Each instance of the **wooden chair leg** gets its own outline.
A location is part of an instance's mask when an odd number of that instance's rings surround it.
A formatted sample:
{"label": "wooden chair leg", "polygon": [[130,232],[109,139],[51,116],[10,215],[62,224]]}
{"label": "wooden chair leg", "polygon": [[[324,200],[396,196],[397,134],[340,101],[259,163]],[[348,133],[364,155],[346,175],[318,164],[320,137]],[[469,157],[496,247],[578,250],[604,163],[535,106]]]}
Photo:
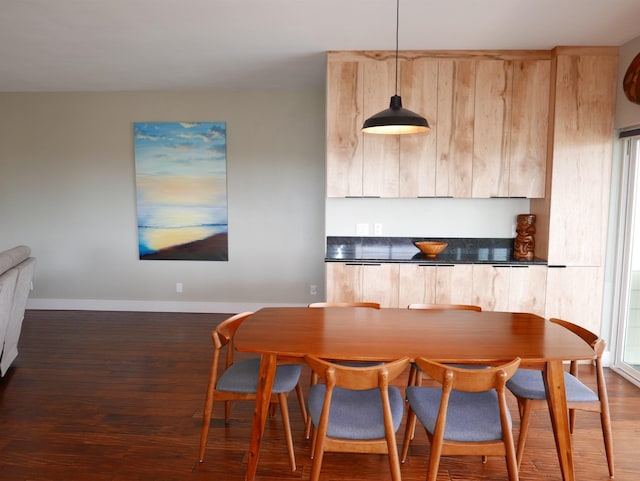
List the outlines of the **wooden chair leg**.
{"label": "wooden chair leg", "polygon": [[292,472],[296,470],[296,466],[295,455],[292,436],[289,416],[287,399],[287,395],[283,393],[278,394],[281,413],[287,446],[291,468],[292,468]]}
{"label": "wooden chair leg", "polygon": [[387,444],[388,458],[392,480],[393,481],[401,481],[401,477],[400,466],[397,447],[395,435],[395,432],[391,431],[392,432],[386,431]]}
{"label": "wooden chair leg", "polygon": [[602,407],[600,415],[606,455],[609,473],[610,478],[614,478],[614,460],[613,443],[612,430],[609,411],[608,402],[604,402]]}
{"label": "wooden chair leg", "polygon": [[213,375],[211,374],[208,386],[203,415],[201,430],[199,453],[199,462],[203,463],[204,456],[210,427],[210,423],[213,411],[214,395]]}
{"label": "wooden chair leg", "polygon": [[401,463],[405,463],[408,453],[410,442],[413,436],[412,435],[415,431],[416,420],[416,416],[412,409],[409,407],[406,423],[405,432],[403,443],[402,451],[400,459]]}
{"label": "wooden chair leg", "polygon": [[521,403],[520,412],[520,429],[516,453],[517,468],[520,469],[525,444],[530,420],[531,412],[531,401],[527,399],[523,400],[518,400],[519,406]]}
{"label": "wooden chair leg", "polygon": [[314,429],[313,436],[312,455],[312,459],[313,459],[311,472],[310,481],[318,481],[320,474],[321,466],[323,461],[324,451],[324,438],[319,438],[318,435],[317,429]]}
{"label": "wooden chair leg", "polygon": [[437,442],[434,443],[432,439],[432,443],[427,476],[427,481],[437,481],[437,477],[439,468],[439,464],[442,451],[442,444]]}
{"label": "wooden chair leg", "polygon": [[418,369],[413,365],[411,365],[409,374],[408,383],[409,386],[414,386],[415,384],[416,378],[418,371]]}
{"label": "wooden chair leg", "polygon": [[[305,424],[305,434],[304,432],[305,439],[309,439],[311,436],[312,426],[311,419],[310,415],[307,415],[307,418]],[[310,386],[317,384],[318,382],[319,377],[318,377],[317,373],[316,373],[312,371],[311,374],[310,382]]]}
{"label": "wooden chair leg", "polygon": [[305,424],[305,427],[308,420],[308,414],[306,409],[306,405],[304,397],[300,383],[298,383],[295,388],[299,406],[300,408],[302,417]]}
{"label": "wooden chair leg", "polygon": [[573,434],[574,432],[575,421],[576,415],[576,409],[570,409],[569,412],[569,419],[570,433]]}

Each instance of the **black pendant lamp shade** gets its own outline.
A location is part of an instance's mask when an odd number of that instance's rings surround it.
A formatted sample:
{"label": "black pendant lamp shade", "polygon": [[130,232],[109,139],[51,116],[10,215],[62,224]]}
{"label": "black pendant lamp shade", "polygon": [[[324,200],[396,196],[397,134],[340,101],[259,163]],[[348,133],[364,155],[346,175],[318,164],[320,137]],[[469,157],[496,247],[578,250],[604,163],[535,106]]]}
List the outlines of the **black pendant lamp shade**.
{"label": "black pendant lamp shade", "polygon": [[396,31],[395,72],[395,94],[391,97],[389,108],[378,113],[366,119],[361,130],[366,133],[377,134],[407,134],[428,132],[430,128],[426,119],[415,113],[402,107],[401,97],[397,94],[398,80],[398,42],[399,20],[399,0],[397,0]]}
{"label": "black pendant lamp shade", "polygon": [[402,108],[402,102],[401,97],[397,95],[393,95],[390,100],[390,107],[370,117],[364,122],[362,130],[366,133],[379,134],[407,134],[428,132],[430,127],[426,119],[412,111]]}

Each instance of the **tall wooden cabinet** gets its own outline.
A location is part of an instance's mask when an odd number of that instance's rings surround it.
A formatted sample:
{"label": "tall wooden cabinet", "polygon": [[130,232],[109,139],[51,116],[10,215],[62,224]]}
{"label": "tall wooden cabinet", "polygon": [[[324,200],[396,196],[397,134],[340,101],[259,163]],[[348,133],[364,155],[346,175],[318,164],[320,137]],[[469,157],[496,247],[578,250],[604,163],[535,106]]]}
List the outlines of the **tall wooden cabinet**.
{"label": "tall wooden cabinet", "polygon": [[550,140],[552,146],[549,162],[546,199],[531,202],[532,211],[538,215],[537,253],[548,259],[549,269],[547,287],[546,316],[564,318],[598,332],[600,328],[604,282],[604,269],[612,160],[618,49],[612,47],[586,48],[556,48],[554,52]]}

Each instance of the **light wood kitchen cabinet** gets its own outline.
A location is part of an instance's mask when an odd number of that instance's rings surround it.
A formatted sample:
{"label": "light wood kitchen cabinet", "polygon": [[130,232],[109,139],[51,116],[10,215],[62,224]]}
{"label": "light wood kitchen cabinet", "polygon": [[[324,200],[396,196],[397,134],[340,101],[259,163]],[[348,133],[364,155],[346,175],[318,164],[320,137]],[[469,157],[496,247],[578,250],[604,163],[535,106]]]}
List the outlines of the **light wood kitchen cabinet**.
{"label": "light wood kitchen cabinet", "polygon": [[511,103],[511,113],[509,177],[509,197],[543,198],[545,194],[545,181],[547,165],[548,147],[549,104],[551,82],[551,59],[531,59],[515,60],[513,64],[513,83]]}
{"label": "light wood kitchen cabinet", "polygon": [[603,269],[599,267],[549,267],[547,276],[546,311],[546,318],[556,317],[576,323],[596,333],[600,332],[601,325],[603,292],[604,288]]}
{"label": "light wood kitchen cabinet", "polygon": [[550,81],[550,60],[532,58],[511,60],[485,59],[477,61],[476,68],[473,153],[472,197],[517,197],[544,198],[545,175],[547,159],[547,134]]}
{"label": "light wood kitchen cabinet", "polygon": [[331,262],[325,264],[326,268],[327,287],[326,291],[327,297],[327,302],[378,302],[383,307],[398,307],[398,289],[399,265],[391,263],[377,264],[364,264]]}
{"label": "light wood kitchen cabinet", "polygon": [[472,304],[479,305],[485,310],[517,312],[529,312],[544,316],[545,310],[546,274],[547,267],[543,265],[510,266],[506,265],[502,266],[482,265],[478,264],[473,266],[473,291]]}
{"label": "light wood kitchen cabinet", "polygon": [[536,255],[547,258],[549,266],[547,280],[546,317],[559,317],[581,325],[599,334],[604,284],[604,269],[614,129],[613,120],[615,103],[618,49],[614,47],[563,47],[554,50],[554,77],[552,111],[552,152],[548,174],[548,197],[544,200],[531,202],[531,211],[537,215]]}
{"label": "light wood kitchen cabinet", "polygon": [[331,61],[331,55],[327,64],[327,94],[326,99],[327,131],[326,152],[327,174],[327,197],[339,197],[362,196],[362,180],[363,158],[362,135],[360,128],[364,120],[362,112],[363,78],[363,63],[357,60]]}
{"label": "light wood kitchen cabinet", "polygon": [[[361,133],[363,146],[362,191],[362,197],[399,197],[399,177],[400,141],[398,135],[365,135]],[[390,98],[395,90],[395,59],[390,58],[378,59],[366,59],[362,60],[364,75],[364,85],[362,110],[365,119],[389,107]],[[356,130],[360,132],[362,125],[361,121]]]}
{"label": "light wood kitchen cabinet", "polygon": [[510,275],[510,268],[508,265],[502,266],[496,266],[479,264],[473,266],[472,277],[472,288],[473,292],[470,304],[481,306],[483,310],[496,311],[508,311],[509,303]]}
{"label": "light wood kitchen cabinet", "polygon": [[329,52],[327,69],[327,196],[332,197],[447,197],[465,198],[510,197],[543,197],[547,149],[546,136],[550,79],[549,53],[520,52],[521,57],[507,52],[423,52],[401,52],[398,70],[398,93],[402,96],[404,106],[425,116],[432,129],[427,134],[399,136],[365,135],[361,133],[362,120],[389,107],[389,99],[395,91],[395,52]]}
{"label": "light wood kitchen cabinet", "polygon": [[605,250],[613,143],[613,120],[615,104],[617,69],[617,48],[564,48],[557,49],[554,105],[553,141],[549,205],[532,203],[532,207],[541,211],[543,221],[548,219],[548,252],[546,256],[550,265],[583,266],[599,266],[603,264]]}
{"label": "light wood kitchen cabinet", "polygon": [[398,299],[399,307],[405,307],[412,303],[437,303],[470,304],[472,293],[471,287],[472,265],[467,264],[447,265],[400,264],[399,279],[399,294]]}
{"label": "light wood kitchen cabinet", "polygon": [[448,59],[439,61],[438,88],[438,117],[436,171],[436,196],[451,197],[471,197],[472,189],[474,122],[474,100],[476,61],[472,59]]}
{"label": "light wood kitchen cabinet", "polygon": [[508,309],[511,312],[530,312],[545,318],[547,274],[548,270],[546,265],[530,265],[528,266],[511,266],[510,271],[509,304]]}
{"label": "light wood kitchen cabinet", "polygon": [[401,60],[399,65],[400,75],[400,92],[404,105],[426,117],[431,129],[428,133],[420,135],[407,135],[399,136],[400,146],[399,181],[399,196],[407,198],[426,197],[434,197],[436,193],[436,143],[438,132],[439,120],[436,115],[438,111],[438,79],[439,63],[437,59],[422,56],[414,58]]}

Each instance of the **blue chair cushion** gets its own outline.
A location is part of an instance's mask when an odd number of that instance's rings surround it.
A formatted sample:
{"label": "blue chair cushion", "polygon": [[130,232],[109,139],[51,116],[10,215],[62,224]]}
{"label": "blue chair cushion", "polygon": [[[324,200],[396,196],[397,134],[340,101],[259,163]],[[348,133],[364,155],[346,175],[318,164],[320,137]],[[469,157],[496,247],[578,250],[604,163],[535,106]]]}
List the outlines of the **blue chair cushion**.
{"label": "blue chair cushion", "polygon": [[[514,395],[524,398],[541,400],[546,398],[546,394],[541,371],[526,369],[518,369],[507,383],[507,387]],[[585,402],[598,401],[598,397],[595,392],[585,385],[574,376],[565,371],[564,377],[567,402]]]}
{"label": "blue chair cushion", "polygon": [[[343,439],[385,439],[385,432],[380,391],[378,388],[366,390],[353,390],[336,387],[333,393],[327,431],[327,437]],[[326,388],[326,384],[315,384],[310,387],[308,395],[308,402],[309,412],[314,426],[318,426],[323,405]],[[402,395],[398,388],[390,386],[388,391],[393,422],[394,432],[398,430],[402,419],[404,408],[404,403]]]}
{"label": "blue chair cushion", "polygon": [[[221,391],[249,393],[255,393],[257,390],[260,362],[260,358],[253,358],[238,361],[233,363],[223,374],[218,380],[216,388]],[[277,365],[276,373],[272,390],[273,393],[286,393],[292,391],[298,382],[301,372],[301,365],[297,364]]]}
{"label": "blue chair cushion", "polygon": [[[453,390],[450,395],[444,436],[445,440],[453,441],[470,442],[492,441],[502,439],[502,432],[497,392],[493,390],[476,393],[472,393]],[[413,386],[406,389],[407,398],[412,409],[420,421],[430,433],[434,432],[442,395],[442,388],[417,387]]]}

